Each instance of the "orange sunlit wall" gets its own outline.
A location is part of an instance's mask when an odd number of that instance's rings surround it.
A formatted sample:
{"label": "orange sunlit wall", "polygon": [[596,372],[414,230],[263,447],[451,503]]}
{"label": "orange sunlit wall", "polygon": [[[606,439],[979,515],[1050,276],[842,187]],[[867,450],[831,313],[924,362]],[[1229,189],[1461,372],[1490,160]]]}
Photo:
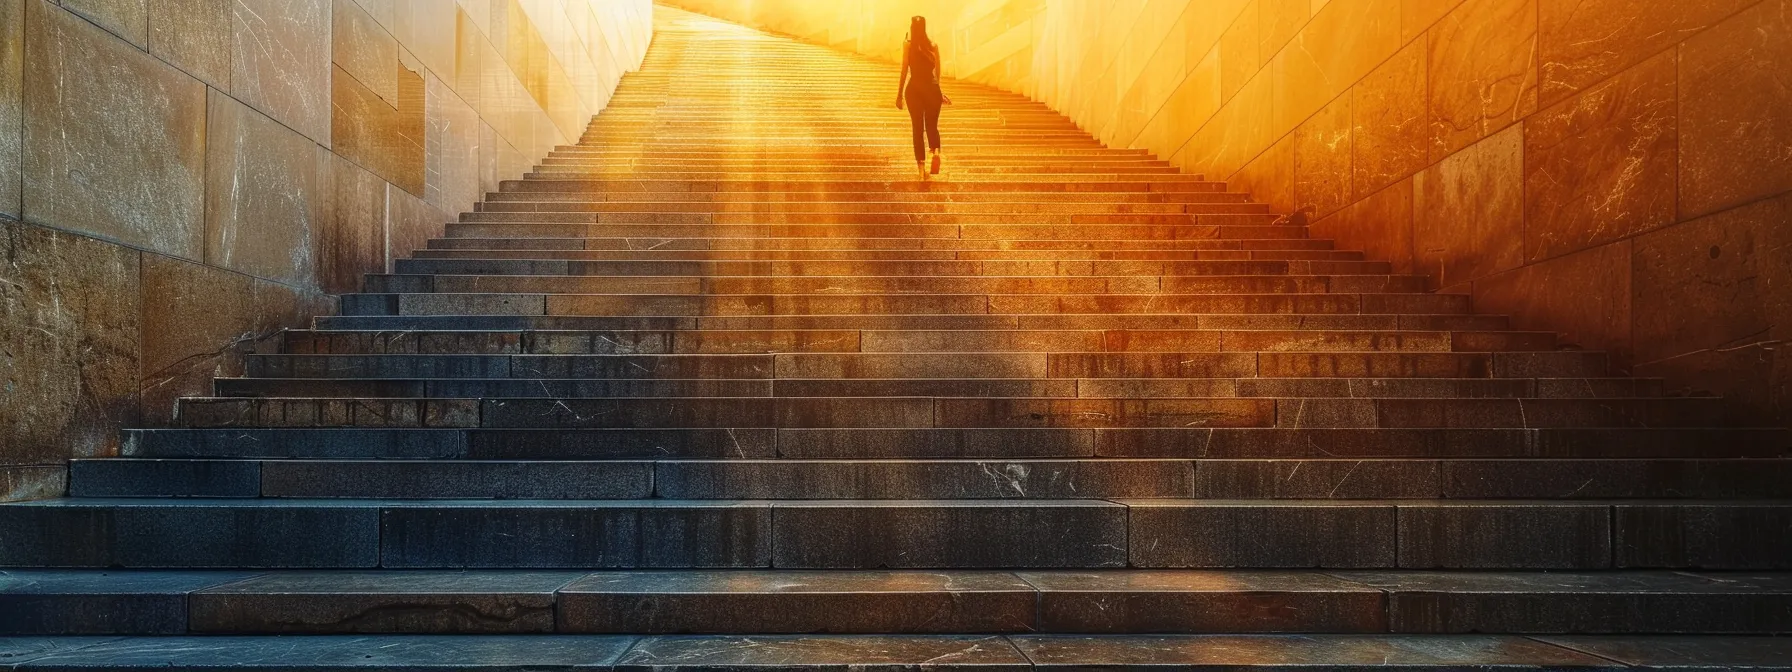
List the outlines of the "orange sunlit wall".
{"label": "orange sunlit wall", "polygon": [[1518,327],[1559,331],[1570,344],[1611,350],[1637,375],[1662,376],[1686,390],[1724,393],[1785,424],[1792,419],[1792,301],[1792,88],[1782,74],[1792,59],[1792,0],[669,0],[670,4],[872,55],[892,58],[910,14],[927,15],[949,74],[1024,93],[1059,110],[1111,145],[1150,149],[1191,172],[1229,180],[1287,211],[1304,213],[1318,234],[1432,276],[1444,289],[1472,293],[1480,310],[1513,314]]}

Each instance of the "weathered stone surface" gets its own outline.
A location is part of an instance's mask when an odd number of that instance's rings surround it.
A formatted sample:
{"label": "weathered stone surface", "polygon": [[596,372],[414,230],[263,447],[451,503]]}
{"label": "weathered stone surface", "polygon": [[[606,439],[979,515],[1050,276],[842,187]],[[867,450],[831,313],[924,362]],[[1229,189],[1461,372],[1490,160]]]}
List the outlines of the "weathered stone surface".
{"label": "weathered stone surface", "polygon": [[1792,506],[1772,503],[1691,502],[1651,504],[1617,504],[1613,516],[1615,528],[1614,561],[1620,568],[1697,568],[1727,570],[1760,569],[1784,570],[1792,567]]}
{"label": "weathered stone surface", "polygon": [[993,672],[1022,672],[1030,668],[1027,660],[1004,638],[993,636],[962,636],[916,637],[867,635],[851,636],[820,636],[776,635],[768,636],[665,636],[644,638],[616,663],[616,670],[635,672],[684,667],[695,669],[736,669],[766,666],[800,666],[806,669],[832,669],[849,666],[881,670],[951,669],[960,668]]}
{"label": "weathered stone surface", "polygon": [[1792,231],[1782,224],[1792,217],[1792,199],[1781,197],[1738,208],[1640,236],[1634,242],[1632,298],[1639,375],[1666,376],[1681,389],[1719,393],[1736,399],[1759,417],[1788,417],[1788,396],[1773,391],[1776,362],[1786,359],[1783,350],[1772,346],[1776,331],[1792,329]]}
{"label": "weathered stone surface", "polygon": [[767,461],[726,460],[659,462],[653,488],[661,497],[713,499],[1017,499],[1107,497],[1174,497],[1191,495],[1196,470],[1192,462],[1165,460],[926,461],[922,462],[862,461],[858,462],[773,460]]}
{"label": "weathered stone surface", "polygon": [[1419,271],[1434,276],[1440,286],[1450,287],[1518,267],[1524,262],[1525,200],[1524,167],[1524,133],[1521,127],[1514,127],[1453,155],[1414,176],[1414,224],[1413,245]]}
{"label": "weathered stone surface", "polygon": [[381,566],[397,568],[560,568],[654,568],[769,567],[772,550],[772,518],[770,505],[733,502],[710,503],[619,500],[560,505],[513,502],[392,507],[383,511]]}
{"label": "weathered stone surface", "polygon": [[330,83],[331,34],[331,4],[323,0],[236,0],[232,8],[231,95],[314,141],[327,146],[331,144],[332,97]]}
{"label": "weathered stone surface", "polygon": [[1640,636],[1559,636],[1539,638],[1543,641],[1646,669],[1677,670],[1722,669],[1783,669],[1786,660],[1792,660],[1792,639],[1782,637]]}
{"label": "weathered stone surface", "polygon": [[383,272],[387,269],[386,232],[386,183],[377,176],[352,162],[322,149],[318,150],[317,186],[320,241],[318,252],[318,273],[321,290],[336,294],[355,292],[361,288],[364,274]]}
{"label": "weathered stone surface", "polygon": [[1524,266],[1473,282],[1474,303],[1479,311],[1510,314],[1515,327],[1523,329],[1548,329],[1560,333],[1563,346],[1612,351],[1621,357],[1627,357],[1631,346],[1631,242],[1622,241],[1571,255]]}
{"label": "weathered stone surface", "polygon": [[22,129],[23,117],[22,99],[24,51],[25,47],[24,26],[27,0],[0,0],[0,214],[15,218],[21,214],[23,145]]}
{"label": "weathered stone surface", "polygon": [[232,21],[234,0],[148,0],[148,48],[151,53],[215,88],[228,91],[230,83],[233,44]]}
{"label": "weathered stone surface", "polygon": [[1380,590],[1316,573],[1273,572],[1133,571],[1099,573],[1023,572],[1018,575],[1040,591],[1038,631],[1077,633],[1220,632],[1386,632],[1384,597]]}
{"label": "weathered stone surface", "polygon": [[0,222],[0,315],[0,379],[5,381],[6,394],[0,398],[0,460],[7,464],[32,465],[59,464],[70,456],[101,456],[115,451],[117,429],[135,422],[137,415],[136,385],[138,350],[140,252],[116,245],[15,222]]}
{"label": "weathered stone surface", "polygon": [[262,494],[269,497],[415,499],[614,499],[647,498],[654,495],[653,465],[643,462],[469,462],[457,461],[423,462],[395,460],[375,463],[310,460],[266,462],[260,481]]}
{"label": "weathered stone surface", "polygon": [[1687,40],[1681,48],[1679,93],[1680,105],[1680,211],[1682,218],[1705,214],[1792,189],[1792,164],[1782,159],[1792,140],[1792,116],[1783,113],[1792,103],[1792,88],[1783,77],[1783,64],[1792,59],[1792,5],[1785,0],[1766,0]]}
{"label": "weathered stone surface", "polygon": [[424,81],[420,73],[394,65],[398,99],[390,102],[379,97],[377,92],[365,86],[340,66],[332,66],[330,81],[332,149],[341,156],[358,164],[416,197],[424,196],[426,176],[426,113]]}
{"label": "weathered stone surface", "polygon": [[1390,627],[1393,632],[1420,633],[1600,633],[1659,632],[1741,633],[1782,631],[1792,623],[1791,597],[1784,582],[1742,575],[1703,576],[1668,572],[1399,572],[1349,572],[1338,577],[1388,591]]}
{"label": "weathered stone surface", "polygon": [[1541,96],[1545,104],[1553,103],[1590,87],[1684,39],[1694,35],[1751,4],[1754,0],[1681,0],[1674,2],[1635,2],[1628,0],[1541,0],[1538,4],[1539,40],[1542,78]]}
{"label": "weathered stone surface", "polygon": [[1126,564],[1126,508],[1109,502],[1086,500],[1045,500],[1022,502],[878,500],[777,503],[773,565],[782,568],[910,568],[943,567],[986,568],[1120,567]]}
{"label": "weathered stone surface", "polygon": [[399,61],[399,46],[397,40],[367,11],[359,4],[353,1],[334,3],[331,25],[331,62],[356,81],[395,108],[399,101],[398,81]]}
{"label": "weathered stone surface", "polygon": [[63,464],[54,465],[0,466],[0,501],[20,501],[58,497],[67,491],[67,469]]}
{"label": "weathered stone surface", "polygon": [[425,121],[424,156],[425,177],[423,197],[425,201],[441,213],[468,211],[481,198],[479,162],[482,151],[480,130],[482,126],[478,112],[433,73],[425,73],[424,117]]}
{"label": "weathered stone surface", "polygon": [[1260,59],[1259,29],[1259,11],[1246,11],[1238,15],[1221,37],[1218,45],[1220,90],[1220,104],[1228,103],[1261,68],[1273,52]]}
{"label": "weathered stone surface", "polygon": [[1436,162],[1491,135],[1533,113],[1537,108],[1537,0],[1466,0],[1427,32],[1430,123],[1432,127],[1430,160]]}
{"label": "weathered stone surface", "polygon": [[62,7],[88,20],[140,48],[145,48],[148,41],[149,27],[147,0],[57,0]]}
{"label": "weathered stone surface", "polygon": [[1248,669],[1258,666],[1275,669],[1329,666],[1347,667],[1410,666],[1433,665],[1448,669],[1476,666],[1526,668],[1595,668],[1610,667],[1603,659],[1519,637],[1479,636],[1423,637],[1391,635],[1378,636],[1300,635],[1267,636],[1205,635],[1142,635],[1134,636],[1011,636],[1014,645],[1040,668],[1079,669],[1114,666],[1192,669]]}
{"label": "weathered stone surface", "polygon": [[103,640],[37,657],[33,663],[54,669],[209,669],[235,667],[254,669],[426,669],[430,668],[608,670],[637,638],[627,637],[524,635],[501,637],[463,636],[421,637],[394,635],[390,636],[246,637],[164,637]]}
{"label": "weathered stone surface", "polygon": [[1159,500],[1120,500],[1129,507],[1131,563],[1135,567],[1164,568],[1272,567],[1277,568],[1312,567],[1352,568],[1393,566],[1395,559],[1395,508],[1390,504],[1354,502],[1340,503]]}
{"label": "weathered stone surface", "polygon": [[1196,467],[1195,497],[1204,498],[1268,498],[1355,499],[1436,497],[1441,495],[1439,462],[1424,460],[1203,460]]}
{"label": "weathered stone surface", "polygon": [[242,358],[273,333],[260,327],[262,306],[256,304],[255,281],[247,275],[152,254],[144,258],[142,277],[145,300],[141,308],[142,335],[140,341],[143,355],[139,383],[143,421],[152,426],[164,425],[172,419],[175,398],[208,394],[213,377],[242,375]]}
{"label": "weathered stone surface", "polygon": [[1325,217],[1352,201],[1352,162],[1353,150],[1352,97],[1345,95],[1338,98],[1300,126],[1295,132],[1295,159],[1294,178],[1296,197],[1295,209],[1309,212],[1315,218]]}
{"label": "weathered stone surface", "polygon": [[261,462],[247,460],[135,460],[99,459],[74,461],[70,463],[69,494],[73,497],[255,497],[261,494]]}
{"label": "weathered stone surface", "polygon": [[205,85],[44,0],[27,0],[26,76],[24,90],[24,213],[27,220],[119,241],[153,251],[196,260],[202,256],[204,233]]}
{"label": "weathered stone surface", "polygon": [[668,633],[891,633],[1022,632],[1035,629],[1035,589],[1012,574],[988,572],[815,572],[785,571],[598,573],[575,582],[560,591],[560,625],[563,632]]}
{"label": "weathered stone surface", "polygon": [[1312,236],[1333,238],[1343,247],[1363,249],[1370,258],[1388,261],[1396,273],[1415,272],[1414,237],[1414,181],[1407,179],[1362,199],[1331,216],[1313,223],[1311,229]]}
{"label": "weathered stone surface", "polygon": [[431,207],[423,200],[395,184],[388,184],[386,191],[387,215],[387,259],[411,256],[414,251],[426,248],[429,239],[442,236],[445,224],[450,218]]}
{"label": "weathered stone surface", "polygon": [[316,286],[316,249],[320,235],[315,199],[317,161],[311,141],[224,94],[213,91],[211,95],[207,153],[206,263],[297,286]]}
{"label": "weathered stone surface", "polygon": [[1524,230],[1526,260],[1534,261],[1555,257],[1667,225],[1675,220],[1677,152],[1675,54],[1667,52],[1562,103],[1533,115],[1524,123]]}
{"label": "weathered stone surface", "polygon": [[[242,579],[250,574],[235,572],[98,572],[61,570],[17,570],[0,572],[0,631],[15,635],[185,634],[188,626],[187,595],[196,590]],[[0,661],[17,662],[16,658],[0,653]]]}
{"label": "weathered stone surface", "polygon": [[106,567],[147,568],[374,567],[379,561],[377,508],[352,504],[283,503],[248,500],[219,505],[218,500],[170,501],[70,499],[0,506],[0,531],[19,542],[0,547],[0,565],[47,567]]}
{"label": "weathered stone surface", "polygon": [[487,634],[547,633],[555,631],[555,591],[584,575],[578,572],[432,572],[384,571],[376,572],[274,573],[196,592],[190,597],[191,631],[199,633],[248,633]]}
{"label": "weathered stone surface", "polygon": [[1444,495],[1453,498],[1473,499],[1486,498],[1710,498],[1733,499],[1775,498],[1784,496],[1792,463],[1776,460],[1631,460],[1611,459],[1589,460],[1554,459],[1546,460],[1452,460],[1443,465]]}
{"label": "weathered stone surface", "polygon": [[1488,503],[1466,504],[1439,503],[1412,503],[1399,506],[1399,566],[1405,568],[1499,568],[1554,569],[1600,568],[1611,566],[1611,530],[1609,506],[1590,504]]}
{"label": "weathered stone surface", "polygon": [[1415,40],[1356,84],[1350,95],[1353,100],[1350,175],[1352,200],[1364,198],[1414,173],[1427,164],[1431,135],[1426,102],[1427,81],[1426,70],[1427,64],[1424,40]]}

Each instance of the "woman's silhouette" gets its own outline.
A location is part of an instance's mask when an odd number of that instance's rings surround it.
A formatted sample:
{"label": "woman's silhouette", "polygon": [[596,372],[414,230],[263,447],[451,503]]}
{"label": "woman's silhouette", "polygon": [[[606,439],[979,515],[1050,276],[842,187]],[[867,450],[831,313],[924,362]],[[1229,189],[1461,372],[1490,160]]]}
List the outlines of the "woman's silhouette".
{"label": "woman's silhouette", "polygon": [[[938,124],[942,105],[952,102],[943,93],[940,87],[940,60],[938,46],[927,37],[925,18],[915,15],[911,20],[911,27],[903,51],[903,60],[896,105],[901,110],[905,105],[911,117],[914,151],[921,180],[929,180],[929,173],[938,174],[941,169],[941,140]],[[932,150],[931,172],[926,164],[928,147]]]}

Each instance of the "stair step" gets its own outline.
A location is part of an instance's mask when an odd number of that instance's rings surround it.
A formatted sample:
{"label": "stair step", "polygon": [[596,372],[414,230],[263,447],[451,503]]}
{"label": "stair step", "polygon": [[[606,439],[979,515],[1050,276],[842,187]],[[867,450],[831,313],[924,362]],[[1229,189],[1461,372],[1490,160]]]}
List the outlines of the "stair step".
{"label": "stair step", "polygon": [[1201,633],[1462,634],[1481,632],[1570,635],[1615,633],[1693,634],[1765,634],[1792,631],[1792,581],[1784,574],[1700,574],[1646,571],[1605,573],[1124,570],[1082,572],[725,570],[719,571],[439,571],[421,570],[265,572],[28,570],[0,572],[0,635],[361,634],[694,634]]}
{"label": "stair step", "polygon": [[719,276],[463,275],[369,275],[363,289],[368,293],[500,293],[742,295],[789,295],[924,294],[981,292],[1018,295],[1093,295],[1165,292],[1171,294],[1375,294],[1424,292],[1430,283],[1424,276],[1361,275],[1339,276],[1274,275],[1268,276],[1090,276],[1068,277],[928,276],[820,276],[789,277]]}
{"label": "stair step", "polygon": [[1645,569],[1792,570],[1792,537],[1759,533],[1792,527],[1792,503],[1748,500],[1519,501],[1113,499],[1109,500],[824,500],[800,501],[684,500],[74,499],[0,505],[0,566],[52,568],[288,568],[493,569],[578,568],[1005,569],[1192,568],[1470,569]]}
{"label": "stair step", "polygon": [[[1191,428],[1125,429],[1008,428],[998,429],[780,429],[765,428],[661,429],[524,429],[233,428],[127,430],[120,453],[129,457],[394,459],[733,459],[782,457],[811,459],[1148,457],[1155,458],[1371,459],[1382,458],[1767,458],[1792,456],[1792,431],[1778,429],[1706,428],[1484,429]],[[1561,471],[1545,481],[1562,493],[1559,477],[1572,481],[1571,492],[1587,479],[1577,472]]]}
{"label": "stair step", "polygon": [[912,260],[814,261],[595,261],[530,259],[421,258],[396,260],[396,273],[420,275],[688,276],[988,276],[1019,277],[1148,276],[1193,277],[1253,275],[1258,276],[1317,275],[1322,276],[1392,275],[1390,264],[1383,262],[1349,261],[1198,261],[1183,262],[1098,260],[1076,262]]}
{"label": "stair step", "polygon": [[72,462],[69,487],[73,497],[241,497],[434,499],[1074,499],[1125,497],[1164,497],[1204,499],[1755,499],[1792,497],[1792,461],[1780,459],[1294,459],[1149,459],[1103,458],[1051,459],[862,460],[744,459],[617,461],[418,460],[86,459]]}
{"label": "stair step", "polygon": [[863,330],[1010,330],[1157,329],[1260,330],[1330,329],[1343,330],[1497,331],[1510,329],[1509,318],[1497,315],[1450,315],[1402,314],[1360,315],[1312,314],[1238,315],[1142,313],[1130,314],[984,315],[850,315],[770,316],[320,316],[313,321],[318,329],[373,331],[554,330]]}

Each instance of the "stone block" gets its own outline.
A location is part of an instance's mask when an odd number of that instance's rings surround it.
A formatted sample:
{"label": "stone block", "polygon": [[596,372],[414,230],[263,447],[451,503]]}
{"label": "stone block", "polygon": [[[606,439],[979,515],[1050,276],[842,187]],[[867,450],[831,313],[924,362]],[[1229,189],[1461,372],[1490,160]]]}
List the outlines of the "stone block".
{"label": "stone block", "polygon": [[734,502],[711,503],[650,500],[617,500],[565,505],[499,502],[471,505],[420,505],[387,507],[383,512],[381,566],[396,568],[729,568],[770,566],[772,546],[772,514],[770,505]]}
{"label": "stone block", "polygon": [[1538,92],[1537,57],[1537,0],[1467,0],[1444,16],[1427,33],[1429,100],[1429,114],[1432,131],[1430,161],[1437,162],[1527,117],[1537,109]]}
{"label": "stone block", "polygon": [[1283,498],[1294,499],[1333,499],[1423,498],[1440,496],[1439,477],[1440,463],[1428,460],[1316,460],[1285,459],[1281,460],[1202,460],[1195,469],[1195,497],[1221,499]]}
{"label": "stone block", "polygon": [[1415,40],[1358,82],[1351,91],[1352,115],[1350,174],[1351,200],[1364,198],[1415,173],[1427,164],[1431,135],[1426,102],[1427,78],[1427,55],[1424,40]]}
{"label": "stone block", "polygon": [[1676,126],[1676,60],[1670,52],[1654,58],[1565,101],[1531,116],[1524,124],[1524,216],[1525,258],[1531,261],[1551,258],[1672,224],[1677,215],[1675,204],[1678,133]]}
{"label": "stone block", "polygon": [[1285,568],[1308,567],[1352,568],[1393,566],[1395,559],[1395,508],[1390,504],[1362,502],[1338,503],[1144,500],[1120,500],[1129,507],[1131,565],[1143,568]]}
{"label": "stone block", "polygon": [[1313,223],[1309,231],[1314,237],[1331,238],[1342,248],[1362,249],[1368,257],[1389,262],[1394,273],[1410,273],[1416,270],[1414,249],[1414,180],[1406,179],[1365,197],[1332,215]]}
{"label": "stone block", "polygon": [[1473,282],[1474,302],[1478,311],[1510,314],[1515,327],[1522,329],[1549,329],[1560,334],[1563,346],[1612,352],[1619,359],[1627,359],[1631,351],[1632,280],[1631,241],[1620,241],[1611,244],[1499,273]]}
{"label": "stone block", "polygon": [[479,459],[618,459],[641,458],[768,458],[776,455],[778,435],[784,431],[770,428],[676,428],[672,429],[647,429],[547,430],[515,429],[477,430],[470,432],[469,456]]}
{"label": "stone block", "polygon": [[1479,666],[1529,668],[1609,668],[1606,660],[1521,637],[1477,635],[1448,637],[1317,635],[1288,635],[1266,636],[1232,635],[1038,636],[1011,636],[1013,643],[1040,669],[1088,669],[1094,667],[1156,667],[1186,669],[1247,669],[1259,666],[1277,670],[1327,666],[1361,668],[1381,666],[1409,667],[1432,666],[1445,670]]}
{"label": "stone block", "polygon": [[147,47],[149,31],[148,0],[58,0],[61,6],[141,49]]}
{"label": "stone block", "polygon": [[1670,3],[1634,2],[1627,0],[1540,0],[1538,7],[1542,103],[1551,104],[1596,86],[1604,80],[1713,25],[1751,4],[1755,0],[1684,0]]}
{"label": "stone block", "polygon": [[357,2],[333,3],[331,22],[330,61],[343,72],[394,108],[399,104],[398,73],[400,69],[398,40]]}
{"label": "stone block", "polygon": [[0,222],[0,314],[0,340],[11,354],[0,359],[0,379],[7,380],[7,393],[0,400],[0,454],[6,464],[38,465],[58,464],[70,457],[103,456],[117,450],[117,429],[137,422],[137,383],[141,253],[118,245],[16,222]]}
{"label": "stone block", "polygon": [[139,390],[143,421],[150,426],[164,426],[171,422],[177,398],[209,394],[212,379],[221,376],[237,376],[243,374],[243,357],[271,334],[259,332],[252,277],[218,268],[154,254],[144,256],[142,267],[141,351]]}
{"label": "stone block", "polygon": [[69,496],[76,497],[256,497],[261,495],[261,462],[249,460],[129,460],[108,459],[104,460],[77,460],[70,463]]}
{"label": "stone block", "polygon": [[1413,178],[1414,218],[1413,246],[1418,270],[1434,277],[1439,286],[1450,287],[1515,268],[1524,263],[1525,199],[1524,133],[1521,127],[1513,127],[1463,150],[1422,171]]}
{"label": "stone block", "polygon": [[332,66],[330,80],[332,149],[338,154],[362,166],[411,195],[420,198],[425,192],[425,150],[426,138],[424,81],[422,74],[394,65],[398,98],[394,101],[383,100],[374,89],[369,88],[340,66]]}
{"label": "stone block", "polygon": [[319,284],[324,291],[335,294],[347,294],[361,289],[364,274],[384,272],[387,268],[386,230],[387,220],[386,183],[374,174],[346,159],[320,148],[317,153],[317,214],[320,220],[317,230],[320,236],[317,262]]}
{"label": "stone block", "polygon": [[1784,638],[1701,636],[1562,636],[1539,638],[1544,642],[1578,650],[1607,659],[1644,669],[1771,669],[1792,658],[1792,641]]}
{"label": "stone block", "polygon": [[1120,567],[1126,565],[1126,508],[1112,503],[1088,500],[1035,500],[1026,502],[873,500],[852,502],[828,501],[778,503],[773,510],[776,521],[773,565],[782,568],[995,568]]}
{"label": "stone block", "polygon": [[702,499],[1019,499],[1099,497],[1164,497],[1189,496],[1196,470],[1191,462],[1161,460],[917,461],[726,461],[672,461],[657,463],[654,488],[660,497]]}
{"label": "stone block", "polygon": [[524,667],[569,670],[608,670],[637,639],[632,637],[564,637],[547,635],[418,637],[399,635],[377,636],[342,636],[306,637],[165,637],[112,639],[40,656],[32,663],[62,670],[163,668],[190,669],[217,668],[343,670],[353,669],[442,668],[502,669]]}
{"label": "stone block", "polygon": [[27,0],[25,53],[24,106],[24,216],[29,221],[114,240],[143,249],[194,260],[202,259],[204,228],[206,85],[45,0]]}
{"label": "stone block", "polygon": [[[1792,102],[1792,89],[1782,77],[1782,64],[1792,57],[1792,7],[1786,0],[1771,0],[1757,4],[1686,40],[1680,48],[1679,83],[1679,211],[1682,219],[1706,214],[1792,189],[1792,166],[1781,159],[1781,149],[1792,143],[1792,119],[1782,113]],[[1693,2],[1693,7],[1713,3]]]}
{"label": "stone block", "polygon": [[1035,631],[1074,633],[1230,632],[1251,633],[1295,632],[1360,633],[1386,632],[1387,626],[1382,591],[1317,573],[1272,572],[1132,571],[1104,573],[1024,572],[1018,576],[1039,589],[1039,622]]}
{"label": "stone block", "polygon": [[1295,210],[1310,212],[1311,217],[1322,218],[1352,202],[1352,161],[1354,136],[1352,96],[1344,95],[1337,98],[1295,130],[1294,170]]}
{"label": "stone block", "polygon": [[652,464],[641,462],[563,462],[421,461],[393,460],[372,462],[350,461],[272,461],[264,463],[259,484],[264,497],[402,499],[623,499],[652,497],[654,489]]}
{"label": "stone block", "polygon": [[332,97],[330,80],[332,4],[324,0],[236,0],[232,8],[230,95],[325,147],[331,145]]}
{"label": "stone block", "polygon": [[507,634],[555,632],[555,591],[584,575],[578,572],[467,572],[350,572],[272,573],[196,592],[190,597],[191,629],[194,633],[319,634],[364,633],[373,634]]}
{"label": "stone block", "polygon": [[[240,580],[251,574],[235,572],[126,571],[105,573],[74,570],[0,570],[0,630],[10,635],[156,635],[185,634],[188,628],[187,594],[200,589]],[[18,663],[18,658],[0,652],[0,659]]]}
{"label": "stone block", "polygon": [[321,237],[317,203],[317,164],[314,142],[218,91],[211,92],[207,147],[206,234],[205,261],[209,264],[300,287],[316,287],[317,253]]}
{"label": "stone block", "polygon": [[317,429],[234,429],[230,430],[168,429],[166,430],[126,430],[120,454],[127,457],[165,458],[287,458],[318,459],[395,458],[426,459],[464,458],[469,456],[467,432],[455,430]]}
{"label": "stone block", "polygon": [[1399,506],[1399,567],[1407,568],[1492,569],[1588,569],[1610,567],[1612,535],[1609,506],[1599,504],[1484,503],[1412,503]]}
{"label": "stone block", "polygon": [[1663,572],[1424,572],[1404,573],[1354,572],[1338,575],[1343,579],[1388,591],[1390,626],[1392,632],[1437,634],[1487,632],[1516,633],[1743,633],[1783,631],[1792,618],[1784,581],[1744,575],[1705,576]]}
{"label": "stone block", "polygon": [[22,204],[23,137],[23,69],[25,50],[24,28],[27,0],[8,0],[0,3],[0,213],[16,219],[20,217]]}
{"label": "stone block", "polygon": [[148,0],[148,51],[214,88],[228,90],[230,83],[233,42],[233,14],[234,0]]}
{"label": "stone block", "polygon": [[851,458],[877,459],[902,458],[957,458],[998,457],[1015,459],[1093,456],[1094,431],[1083,429],[1043,428],[959,429],[905,429],[779,429],[777,435],[777,454],[787,458],[824,459]]}
{"label": "stone block", "polygon": [[596,573],[573,583],[560,590],[560,624],[563,632],[630,633],[903,633],[1022,632],[1035,629],[1035,588],[1011,574],[988,572],[812,572],[782,570],[774,571]]}
{"label": "stone block", "polygon": [[1726,570],[1768,569],[1783,570],[1792,565],[1792,506],[1769,503],[1723,502],[1691,502],[1654,504],[1617,504],[1614,513],[1615,537],[1614,562],[1620,568],[1696,568]]}
{"label": "stone block", "polygon": [[1024,672],[1032,666],[1006,639],[998,636],[961,636],[917,637],[878,635],[837,636],[770,635],[766,636],[662,636],[642,638],[616,665],[618,672],[647,672],[673,665],[707,669],[800,666],[806,669],[826,669],[844,667],[889,670],[928,668],[976,670],[986,672]]}
{"label": "stone block", "polygon": [[0,551],[0,566],[164,568],[373,567],[378,561],[377,510],[371,507],[273,503],[221,504],[215,501],[122,503],[103,500],[54,500],[42,503],[18,504],[0,507],[0,527],[8,531],[7,538],[19,540]]}
{"label": "stone block", "polygon": [[433,74],[425,73],[424,115],[425,119],[425,169],[424,200],[439,211],[448,213],[469,211],[485,192],[480,189],[479,160],[482,149],[480,131],[482,125],[478,112],[449,86]]}

